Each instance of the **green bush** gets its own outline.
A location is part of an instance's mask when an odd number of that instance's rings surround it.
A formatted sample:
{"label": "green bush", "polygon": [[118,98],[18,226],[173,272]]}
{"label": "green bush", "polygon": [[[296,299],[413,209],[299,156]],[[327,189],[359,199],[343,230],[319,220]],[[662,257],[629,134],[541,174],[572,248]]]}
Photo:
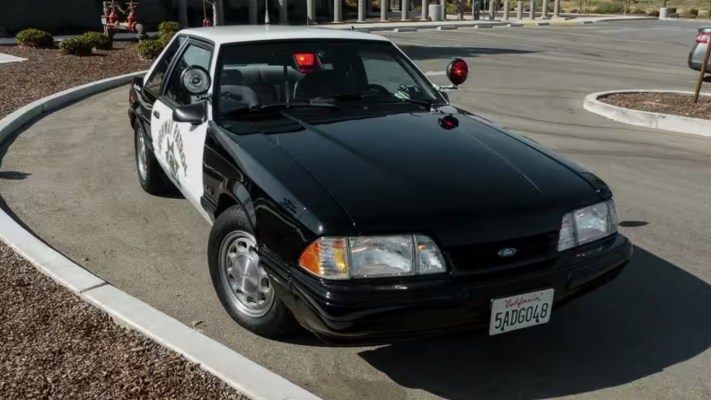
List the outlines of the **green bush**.
{"label": "green bush", "polygon": [[59,45],[60,50],[64,54],[79,56],[87,56],[92,54],[93,44],[90,40],[83,36],[77,36],[62,40],[62,41]]}
{"label": "green bush", "polygon": [[681,16],[677,13],[669,13],[667,16],[667,18],[678,18]]}
{"label": "green bush", "polygon": [[631,11],[631,14],[644,15],[647,13],[642,9],[640,9],[636,8]]}
{"label": "green bush", "polygon": [[161,23],[160,23],[158,27],[158,32],[162,35],[166,34],[170,34],[171,36],[181,30],[181,27],[179,23],[174,21],[165,21]]}
{"label": "green bush", "polygon": [[649,16],[659,17],[659,11],[657,10],[652,10],[647,13],[648,17]]}
{"label": "green bush", "polygon": [[688,15],[692,17],[698,17],[699,11],[698,9],[692,8],[688,10]]}
{"label": "green bush", "polygon": [[345,0],[343,6],[343,11],[356,11],[358,6],[357,0]]}
{"label": "green bush", "polygon": [[675,13],[677,12],[677,8],[675,7],[668,7],[667,11],[669,15],[670,14]]}
{"label": "green bush", "polygon": [[50,48],[54,47],[54,40],[51,34],[41,30],[33,28],[29,28],[19,32],[16,36],[16,39],[19,45],[28,47],[39,48]]}
{"label": "green bush", "polygon": [[106,35],[102,33],[98,32],[87,32],[82,35],[86,40],[92,44],[92,47],[98,50],[112,50],[112,40]]}
{"label": "green bush", "polygon": [[142,58],[148,60],[152,60],[156,58],[162,51],[165,46],[165,44],[161,38],[156,39],[145,39],[139,42],[136,48],[138,55]]}
{"label": "green bush", "polygon": [[[447,5],[447,13],[450,14],[457,14],[458,12],[457,3],[453,2],[448,2]],[[471,12],[472,8],[471,4],[464,3],[466,4],[463,5],[463,9],[465,13],[467,12]]]}
{"label": "green bush", "polygon": [[616,2],[605,2],[597,5],[597,6],[593,11],[593,13],[600,14],[616,14],[624,12],[624,7],[622,3]]}

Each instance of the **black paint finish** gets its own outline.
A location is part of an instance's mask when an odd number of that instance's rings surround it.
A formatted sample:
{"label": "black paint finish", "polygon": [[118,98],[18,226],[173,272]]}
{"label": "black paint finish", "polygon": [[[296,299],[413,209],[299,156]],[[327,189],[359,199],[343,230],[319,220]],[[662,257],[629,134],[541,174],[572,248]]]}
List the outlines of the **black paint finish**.
{"label": "black paint finish", "polygon": [[[610,198],[611,194],[604,183],[578,165],[521,136],[501,130],[485,120],[449,106],[432,111],[413,104],[380,105],[375,112],[360,105],[338,109],[296,109],[242,116],[238,120],[211,122],[205,153],[205,183],[215,194],[207,200],[218,213],[226,204],[242,204],[251,218],[260,242],[262,259],[274,280],[281,297],[303,325],[327,340],[356,339],[440,331],[486,324],[491,298],[554,286],[558,303],[601,284],[616,275],[631,255],[631,244],[620,234],[562,254],[557,252],[558,233],[563,213]],[[370,235],[413,232],[427,233],[441,246],[450,271],[444,275],[337,282],[323,281],[303,272],[296,263],[306,245],[319,236]],[[500,259],[495,253],[506,246],[521,249],[514,258]],[[443,117],[456,119],[456,126],[440,124]]]}
{"label": "black paint finish", "polygon": [[[397,338],[486,325],[491,299],[549,287],[555,288],[557,306],[614,278],[631,257],[631,243],[618,234],[560,254],[556,249],[562,214],[612,197],[609,189],[598,177],[529,139],[503,130],[486,120],[448,105],[434,110],[412,103],[372,105],[346,104],[338,108],[295,108],[243,114],[233,119],[209,122],[204,154],[204,194],[201,206],[215,218],[231,205],[243,206],[257,234],[261,257],[282,300],[305,327],[326,340],[367,340],[380,337]],[[442,249],[449,272],[431,276],[342,281],[326,281],[307,274],[296,263],[305,246],[320,236],[374,235],[415,232],[430,235]],[[153,94],[132,86],[130,118],[149,125]],[[519,249],[515,256],[502,259],[495,254],[507,246]]]}

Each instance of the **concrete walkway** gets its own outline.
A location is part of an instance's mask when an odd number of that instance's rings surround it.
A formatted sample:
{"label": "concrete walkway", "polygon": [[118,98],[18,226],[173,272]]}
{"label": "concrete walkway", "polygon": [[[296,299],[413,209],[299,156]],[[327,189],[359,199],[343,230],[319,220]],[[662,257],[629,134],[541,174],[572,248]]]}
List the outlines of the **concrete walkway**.
{"label": "concrete walkway", "polygon": [[[513,18],[516,14],[513,10],[508,21],[502,21],[501,19],[485,20],[486,16],[483,12],[480,20],[472,21],[471,13],[465,14],[463,22],[458,20],[456,14],[448,14],[446,21],[422,21],[418,20],[420,13],[409,13],[410,21],[381,22],[372,22],[358,23],[354,21],[346,21],[342,23],[334,24],[330,23],[313,25],[314,27],[334,29],[354,29],[366,31],[388,31],[397,30],[410,31],[420,29],[438,29],[441,25],[446,27],[441,29],[455,29],[461,27],[479,27],[486,28],[496,26],[502,26],[541,25],[557,25],[580,24],[609,21],[635,21],[657,19],[656,17],[638,16],[601,15],[580,17],[575,14],[563,14],[561,18],[551,19],[541,19],[538,12],[536,20],[525,19],[520,20]],[[114,40],[125,41],[135,40],[135,34],[127,33],[117,33]],[[0,38],[0,45],[16,45],[16,40],[12,38]],[[53,38],[58,41],[77,35],[58,35]],[[399,12],[389,12],[390,16],[400,16]],[[148,35],[154,35],[154,32],[149,32]]]}
{"label": "concrete walkway", "polygon": [[[353,21],[336,24],[325,24],[313,25],[320,28],[337,29],[354,29],[364,31],[411,31],[421,29],[437,29],[478,28],[490,28],[496,26],[524,26],[584,24],[609,21],[634,21],[656,19],[656,17],[636,16],[596,16],[578,17],[566,16],[554,19],[544,19],[538,18],[534,20],[510,18],[506,22],[500,19],[488,20],[472,20],[470,14],[462,21],[456,19],[456,15],[448,15],[446,21],[425,21],[415,20],[420,14],[411,14],[411,21],[384,22],[372,22],[358,23]],[[514,11],[511,15],[515,15]]]}
{"label": "concrete walkway", "polygon": [[0,53],[0,64],[14,62],[26,61],[26,59],[2,53]]}

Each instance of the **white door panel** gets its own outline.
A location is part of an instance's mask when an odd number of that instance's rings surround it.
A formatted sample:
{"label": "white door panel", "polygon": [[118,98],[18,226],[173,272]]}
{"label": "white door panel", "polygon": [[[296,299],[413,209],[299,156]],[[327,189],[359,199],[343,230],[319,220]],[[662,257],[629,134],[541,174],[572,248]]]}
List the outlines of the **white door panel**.
{"label": "white door panel", "polygon": [[212,221],[200,204],[200,200],[203,195],[203,164],[204,146],[207,128],[207,122],[197,125],[175,122],[172,117],[173,110],[160,100],[154,103],[151,127],[154,151],[155,155],[166,174],[185,197],[201,214],[208,222]]}

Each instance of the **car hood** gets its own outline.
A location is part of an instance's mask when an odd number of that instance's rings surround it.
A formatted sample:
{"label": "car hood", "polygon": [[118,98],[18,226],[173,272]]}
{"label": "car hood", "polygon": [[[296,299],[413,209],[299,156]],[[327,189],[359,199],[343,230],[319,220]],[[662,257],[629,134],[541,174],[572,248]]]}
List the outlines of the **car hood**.
{"label": "car hood", "polygon": [[[562,215],[574,208],[591,204],[601,200],[600,193],[585,179],[571,168],[568,161],[537,149],[521,137],[504,131],[477,117],[446,107],[447,112],[405,112],[343,118],[330,116],[322,118],[291,112],[281,114],[284,119],[281,124],[273,121],[261,131],[288,157],[292,159],[334,199],[351,219],[356,231],[362,234],[386,234],[406,232],[420,232],[431,235],[441,242],[452,245],[520,237],[559,230]],[[447,117],[458,126],[451,129],[442,128],[441,119]]]}

